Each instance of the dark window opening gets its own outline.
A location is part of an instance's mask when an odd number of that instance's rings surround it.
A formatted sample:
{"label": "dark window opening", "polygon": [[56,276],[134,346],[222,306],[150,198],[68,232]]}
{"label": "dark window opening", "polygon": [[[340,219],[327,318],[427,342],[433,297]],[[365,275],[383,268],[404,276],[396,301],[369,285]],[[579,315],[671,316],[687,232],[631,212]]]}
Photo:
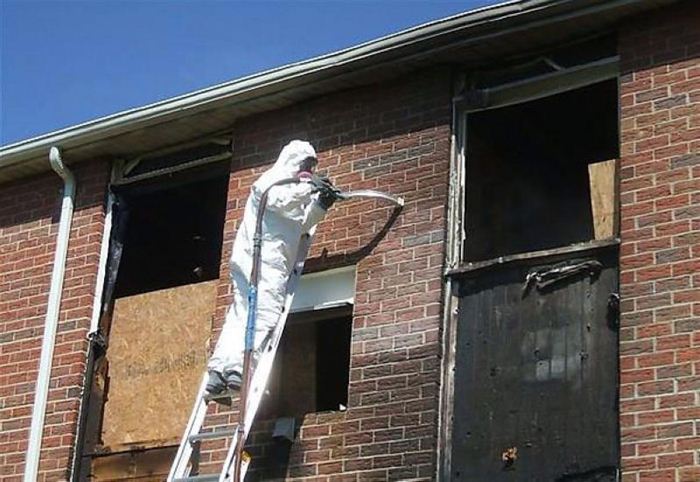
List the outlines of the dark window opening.
{"label": "dark window opening", "polygon": [[341,410],[347,405],[352,321],[351,310],[347,308],[339,308],[312,312],[299,313],[290,315],[277,353],[272,375],[268,384],[269,396],[261,408],[262,418],[290,417],[303,417],[304,414],[324,411]]}
{"label": "dark window opening", "polygon": [[114,296],[121,297],[219,278],[223,229],[227,194],[228,176],[209,171],[207,175],[192,176],[189,172],[173,177],[171,182],[166,184],[156,181],[122,189],[128,213],[123,241],[123,253],[119,267]]}
{"label": "dark window opening", "polygon": [[505,255],[545,249],[596,239],[595,225],[598,220],[592,204],[592,164],[613,160],[618,157],[617,81],[611,80],[545,98],[516,105],[468,114],[466,138],[466,225],[465,260],[478,261]]}

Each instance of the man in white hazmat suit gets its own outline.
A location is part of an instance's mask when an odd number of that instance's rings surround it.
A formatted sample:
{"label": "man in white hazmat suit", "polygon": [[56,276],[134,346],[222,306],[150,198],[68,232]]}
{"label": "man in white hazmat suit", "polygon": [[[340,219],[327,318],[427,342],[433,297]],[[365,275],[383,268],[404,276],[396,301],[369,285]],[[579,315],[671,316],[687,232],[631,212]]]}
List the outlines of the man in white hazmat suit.
{"label": "man in white hazmat suit", "polygon": [[[278,185],[270,189],[263,218],[261,251],[257,301],[257,311],[254,340],[254,350],[259,351],[268,334],[276,325],[284,308],[287,282],[293,269],[302,236],[321,220],[336,198],[331,184],[324,180],[328,189],[318,189],[317,185],[306,182]],[[242,378],[245,336],[248,313],[248,296],[253,258],[253,237],[262,194],[271,186],[282,179],[310,176],[317,163],[315,150],[309,142],[294,140],[284,147],[274,165],[254,182],[236,235],[230,262],[230,273],[233,286],[233,301],[228,311],[220,337],[208,365],[209,376],[206,390],[210,396],[219,395],[226,391],[240,389]]]}

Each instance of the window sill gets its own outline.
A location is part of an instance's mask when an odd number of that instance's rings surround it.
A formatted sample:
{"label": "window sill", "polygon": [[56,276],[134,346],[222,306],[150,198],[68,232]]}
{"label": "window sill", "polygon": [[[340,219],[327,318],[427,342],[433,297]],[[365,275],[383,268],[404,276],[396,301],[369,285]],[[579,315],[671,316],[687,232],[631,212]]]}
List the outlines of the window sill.
{"label": "window sill", "polygon": [[602,240],[596,240],[574,244],[568,246],[530,252],[502,256],[486,260],[480,261],[462,263],[458,267],[447,270],[444,277],[451,278],[463,275],[469,276],[469,275],[496,267],[540,259],[553,257],[562,255],[579,254],[584,254],[594,251],[620,245],[620,240],[617,238],[610,238]]}

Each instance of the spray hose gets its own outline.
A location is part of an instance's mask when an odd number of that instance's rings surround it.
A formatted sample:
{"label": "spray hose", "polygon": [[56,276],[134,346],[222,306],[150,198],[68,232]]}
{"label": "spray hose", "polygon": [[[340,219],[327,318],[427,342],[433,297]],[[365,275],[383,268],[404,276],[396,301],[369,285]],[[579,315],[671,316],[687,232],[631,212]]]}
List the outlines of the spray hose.
{"label": "spray hose", "polygon": [[[245,348],[246,352],[253,350],[256,313],[257,309],[257,297],[262,241],[262,228],[269,192],[274,187],[288,184],[301,183],[308,183],[313,184],[312,178],[300,177],[293,177],[283,179],[272,184],[262,194],[256,219],[256,225],[253,240],[253,264],[250,279],[250,289],[248,295],[248,315],[246,329]],[[390,195],[379,191],[369,190],[360,190],[344,192],[333,188],[333,193],[338,201],[342,201],[361,198],[372,198],[385,200],[393,204],[397,208],[401,208],[404,203],[403,198]]]}

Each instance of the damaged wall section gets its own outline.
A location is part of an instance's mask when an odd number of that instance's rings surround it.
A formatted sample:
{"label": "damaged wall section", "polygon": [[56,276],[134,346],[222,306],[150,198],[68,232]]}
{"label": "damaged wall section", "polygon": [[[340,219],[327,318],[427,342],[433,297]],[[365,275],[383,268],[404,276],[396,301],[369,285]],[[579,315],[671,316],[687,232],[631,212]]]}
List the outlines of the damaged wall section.
{"label": "damaged wall section", "polygon": [[444,473],[445,480],[617,480],[619,461],[619,421],[617,384],[618,334],[609,301],[618,288],[616,160],[619,156],[617,68],[599,72],[597,67],[616,60],[611,51],[602,60],[553,71],[475,93],[491,95],[492,107],[478,107],[465,102],[460,134],[464,157],[466,230],[461,267],[451,271],[456,320],[452,340],[454,393],[449,418],[449,444]]}

